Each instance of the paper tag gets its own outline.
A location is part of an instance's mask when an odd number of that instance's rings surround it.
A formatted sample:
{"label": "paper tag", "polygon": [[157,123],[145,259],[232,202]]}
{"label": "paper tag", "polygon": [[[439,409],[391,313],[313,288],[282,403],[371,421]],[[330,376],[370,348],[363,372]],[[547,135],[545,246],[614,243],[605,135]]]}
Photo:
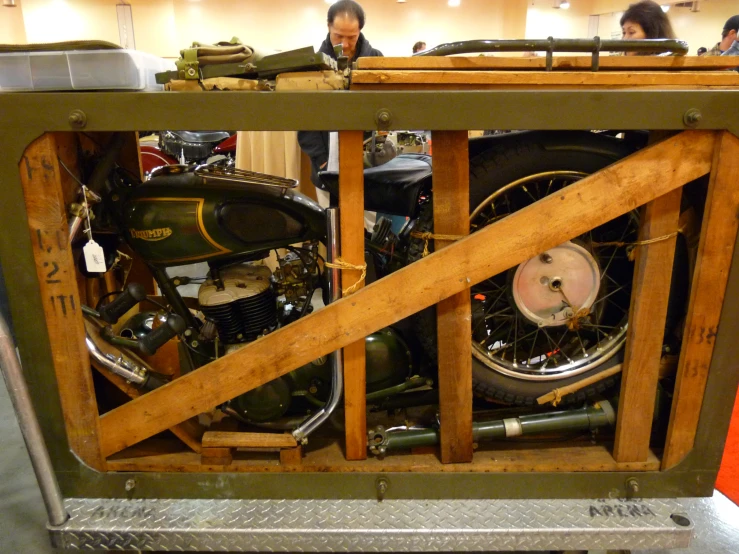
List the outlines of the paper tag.
{"label": "paper tag", "polygon": [[91,239],[83,248],[83,251],[88,272],[106,273],[105,256],[104,251],[102,247]]}

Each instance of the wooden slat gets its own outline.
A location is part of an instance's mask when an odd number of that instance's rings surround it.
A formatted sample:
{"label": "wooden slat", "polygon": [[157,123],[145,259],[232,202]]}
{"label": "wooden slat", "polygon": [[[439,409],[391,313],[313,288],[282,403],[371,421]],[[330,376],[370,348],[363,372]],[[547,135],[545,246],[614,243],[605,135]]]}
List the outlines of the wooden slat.
{"label": "wooden slat", "polygon": [[313,360],[359,340],[367,335],[459,292],[658,197],[709,172],[715,133],[707,131],[686,131],[675,137],[645,149],[590,176],[469,236],[378,281],[363,289],[182,377],[167,385],[104,415],[101,419],[104,454],[109,455],[291,371]]}
{"label": "wooden slat", "polygon": [[736,180],[739,175],[739,138],[727,132],[722,132],[716,145],[701,232],[697,260],[693,278],[676,383],[662,465],[662,469],[669,469],[684,459],[693,446],[711,360],[737,233],[739,206],[739,187]]}
{"label": "wooden slat", "polygon": [[385,85],[432,84],[517,86],[596,86],[600,87],[665,86],[739,86],[739,74],[730,71],[710,72],[627,72],[619,71],[603,72],[487,71],[360,70],[352,71],[352,85],[373,84]]}
{"label": "wooden slat", "polygon": [[[470,462],[473,456],[472,416],[471,323],[471,304],[469,287],[437,304],[440,431],[440,443],[441,459],[443,463]],[[434,177],[434,230],[435,234],[466,236],[469,232],[469,170],[468,137],[466,131],[432,131],[434,147],[433,167]],[[436,239],[434,244],[437,251],[454,242]]]}
{"label": "wooden slat", "polygon": [[[676,239],[676,235],[668,239],[637,247],[621,388],[614,449],[614,458],[620,462],[645,461],[649,454],[649,443],[659,374],[663,335],[661,331],[665,326]],[[672,235],[677,232],[682,190],[677,189],[645,205],[640,222],[639,241],[646,241]]]}
{"label": "wooden slat", "polygon": [[[364,265],[364,192],[363,169],[363,133],[359,131],[340,131],[339,136],[340,141],[339,158],[339,202],[341,257],[345,262],[356,265]],[[343,351],[346,454],[347,460],[361,460],[367,457],[365,339],[362,335],[357,341],[345,346]],[[342,290],[348,290],[361,278],[361,272],[357,270],[342,270],[341,275]],[[360,282],[357,288],[363,287],[364,283]]]}
{"label": "wooden slat", "polygon": [[62,192],[62,169],[58,161],[57,142],[52,134],[45,134],[30,145],[24,153],[19,165],[40,292],[57,380],[63,415],[70,447],[83,462],[97,470],[105,470],[105,464],[99,444],[100,427],[91,370],[84,339],[84,328],[81,315],[80,296],[77,287],[75,266],[68,240],[66,209]]}
{"label": "wooden slat", "polygon": [[275,433],[232,432],[216,431],[208,431],[203,436],[201,445],[205,448],[223,447],[238,448],[296,448],[297,442],[291,434]]}
{"label": "wooden slat", "polygon": [[126,450],[108,462],[111,471],[180,472],[227,471],[232,472],[279,472],[404,473],[448,473],[543,472],[654,471],[659,468],[659,459],[651,452],[646,462],[619,463],[614,461],[608,446],[579,442],[558,443],[554,447],[551,442],[516,444],[511,442],[484,444],[475,453],[471,464],[442,464],[434,450],[428,452],[415,454],[402,451],[402,455],[390,455],[383,459],[371,457],[366,460],[348,463],[344,459],[343,450],[338,442],[331,444],[320,444],[312,438],[312,447],[305,452],[300,466],[280,466],[275,459],[264,459],[264,455],[238,454],[227,468],[201,465],[201,458],[197,454],[184,452],[154,454],[150,451],[140,452],[138,446]]}
{"label": "wooden slat", "polygon": [[[206,429],[192,418],[169,428],[171,432],[193,451],[199,453],[201,449],[201,439]],[[94,360],[91,360],[92,367],[107,380],[131,399],[139,398],[144,392],[118,375],[114,374]],[[95,341],[100,350],[105,354],[121,355],[121,351],[116,347],[104,341]],[[85,317],[84,324],[91,336],[98,332],[101,327]],[[126,352],[127,356],[138,364],[143,362],[134,354]]]}
{"label": "wooden slat", "polygon": [[[519,70],[541,70],[546,68],[546,61],[544,57],[530,58],[517,57],[463,56],[444,57],[438,56],[423,56],[421,57],[369,57],[361,58],[356,62],[359,70],[381,69],[394,70],[494,70],[498,69]],[[689,70],[693,71],[705,70],[729,69],[736,67],[735,63],[723,57],[706,57],[684,56],[665,57],[653,56],[602,56],[599,62],[600,70]],[[553,61],[553,68],[563,70],[589,70],[591,66],[591,56],[554,56]]]}

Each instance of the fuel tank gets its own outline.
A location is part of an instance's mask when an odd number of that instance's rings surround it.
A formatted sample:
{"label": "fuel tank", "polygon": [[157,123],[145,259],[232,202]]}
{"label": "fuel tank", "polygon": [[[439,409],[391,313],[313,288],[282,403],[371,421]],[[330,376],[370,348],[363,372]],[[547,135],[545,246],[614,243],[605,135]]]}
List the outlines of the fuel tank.
{"label": "fuel tank", "polygon": [[149,180],[132,189],[118,200],[122,205],[119,212],[125,238],[132,248],[147,262],[160,266],[180,265],[192,262],[226,262],[239,259],[253,253],[325,237],[325,212],[316,202],[293,189],[269,184],[258,184],[205,176],[186,166],[166,166]]}

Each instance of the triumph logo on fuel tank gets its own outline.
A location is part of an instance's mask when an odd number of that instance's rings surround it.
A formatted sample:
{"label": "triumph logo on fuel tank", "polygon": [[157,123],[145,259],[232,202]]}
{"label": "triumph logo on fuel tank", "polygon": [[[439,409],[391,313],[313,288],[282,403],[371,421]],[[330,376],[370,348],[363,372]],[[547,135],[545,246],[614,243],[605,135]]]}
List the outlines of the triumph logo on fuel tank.
{"label": "triumph logo on fuel tank", "polygon": [[132,237],[132,238],[144,240],[149,241],[159,241],[167,238],[173,234],[171,228],[167,227],[168,228],[163,228],[143,230],[130,229],[129,231]]}

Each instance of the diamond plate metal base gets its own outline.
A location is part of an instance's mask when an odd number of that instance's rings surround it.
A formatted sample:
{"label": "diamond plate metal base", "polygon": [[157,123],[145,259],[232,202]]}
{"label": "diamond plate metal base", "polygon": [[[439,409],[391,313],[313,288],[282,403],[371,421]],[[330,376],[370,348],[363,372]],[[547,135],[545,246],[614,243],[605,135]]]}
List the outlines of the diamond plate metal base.
{"label": "diamond plate metal base", "polygon": [[71,518],[62,526],[49,529],[53,546],[70,549],[194,551],[371,552],[403,551],[408,552],[530,550],[647,549],[681,548],[689,545],[693,527],[680,501],[659,499],[630,500],[616,499],[586,500],[388,500],[381,502],[365,500],[147,500],[67,499],[65,503]]}

